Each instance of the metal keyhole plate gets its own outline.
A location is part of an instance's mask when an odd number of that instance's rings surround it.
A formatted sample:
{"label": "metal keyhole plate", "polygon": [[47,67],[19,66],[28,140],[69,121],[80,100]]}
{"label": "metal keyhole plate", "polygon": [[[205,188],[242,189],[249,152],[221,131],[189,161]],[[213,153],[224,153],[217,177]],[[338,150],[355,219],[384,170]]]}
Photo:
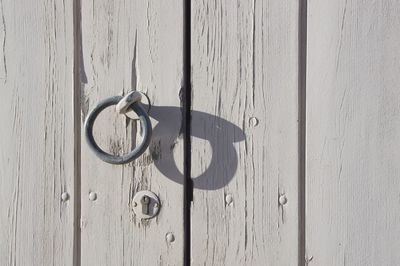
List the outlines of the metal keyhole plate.
{"label": "metal keyhole plate", "polygon": [[[156,216],[159,212],[161,206],[160,201],[156,194],[150,191],[144,190],[146,191],[138,191],[135,195],[133,199],[133,210],[137,218],[142,219],[150,219]],[[149,202],[143,200],[146,196],[149,200]],[[143,204],[147,204],[147,206],[143,206]],[[148,203],[143,203],[143,202],[147,202]]]}

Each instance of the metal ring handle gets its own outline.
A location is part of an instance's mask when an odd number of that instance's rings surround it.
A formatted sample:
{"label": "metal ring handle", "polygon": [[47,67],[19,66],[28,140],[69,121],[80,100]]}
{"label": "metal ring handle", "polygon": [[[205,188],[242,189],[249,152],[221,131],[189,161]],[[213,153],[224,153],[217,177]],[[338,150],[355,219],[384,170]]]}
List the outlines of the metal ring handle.
{"label": "metal ring handle", "polygon": [[125,164],[130,162],[134,160],[140,156],[146,150],[149,145],[152,133],[152,128],[149,116],[148,117],[147,113],[140,104],[141,103],[136,102],[130,105],[130,107],[138,116],[141,123],[142,130],[143,134],[143,141],[137,146],[130,153],[119,156],[110,154],[102,150],[97,144],[94,139],[93,134],[93,126],[96,119],[100,112],[112,105],[116,105],[124,96],[114,96],[109,98],[105,99],[98,103],[96,107],[90,112],[85,122],[84,129],[85,127],[85,134],[86,140],[90,149],[102,160],[108,163],[113,164]]}

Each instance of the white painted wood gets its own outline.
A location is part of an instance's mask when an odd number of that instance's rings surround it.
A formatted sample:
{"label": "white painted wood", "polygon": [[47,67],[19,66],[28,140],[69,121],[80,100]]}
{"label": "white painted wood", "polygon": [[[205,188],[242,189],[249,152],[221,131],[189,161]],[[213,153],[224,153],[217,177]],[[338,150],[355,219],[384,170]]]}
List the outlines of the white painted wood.
{"label": "white painted wood", "polygon": [[400,44],[399,40],[400,24],[400,2],[395,0],[383,1],[364,1],[350,0],[332,1],[309,1],[308,6],[307,95],[307,136],[306,173],[307,177],[306,230],[307,257],[312,258],[309,265],[400,265],[400,260],[400,206],[399,202],[400,174],[400,89]]}
{"label": "white painted wood", "polygon": [[[194,197],[192,207],[192,265],[298,265],[298,179],[298,134],[299,130],[298,119],[298,37],[299,5],[298,1],[221,1],[192,1],[192,55],[193,95],[192,130],[192,175],[194,179]],[[287,202],[283,205],[278,202],[281,195],[285,195]]]}
{"label": "white painted wood", "polygon": [[[151,111],[153,127],[153,135],[149,150],[137,160],[129,165],[117,166],[104,163],[91,152],[82,136],[82,184],[81,257],[82,265],[182,265],[183,255],[183,198],[182,175],[176,168],[182,168],[183,160],[182,138],[180,132],[182,122],[179,95],[182,77],[183,11],[183,1],[119,1],[98,0],[94,1],[82,1],[82,62],[81,69],[82,95],[81,99],[82,123],[89,112],[100,100],[111,96],[124,94],[136,88],[148,94],[153,105]],[[132,147],[131,142],[140,137],[136,132],[136,124],[117,114],[114,106],[101,114],[95,124],[94,131],[95,138],[104,149],[117,153],[127,152]],[[158,217],[143,223],[135,218],[132,208],[132,198],[138,190],[150,190],[158,195],[162,205]],[[175,240],[171,242],[166,241],[166,236],[170,231],[173,235]],[[97,193],[97,200],[89,200],[89,192]]]}
{"label": "white painted wood", "polygon": [[[1,126],[0,135],[0,265],[72,265],[74,256],[73,252],[74,230],[73,224],[74,216],[74,137],[73,97],[73,10],[71,1],[36,1],[17,0],[0,2],[0,122]],[[66,191],[69,195],[68,200],[62,201],[61,195]]]}

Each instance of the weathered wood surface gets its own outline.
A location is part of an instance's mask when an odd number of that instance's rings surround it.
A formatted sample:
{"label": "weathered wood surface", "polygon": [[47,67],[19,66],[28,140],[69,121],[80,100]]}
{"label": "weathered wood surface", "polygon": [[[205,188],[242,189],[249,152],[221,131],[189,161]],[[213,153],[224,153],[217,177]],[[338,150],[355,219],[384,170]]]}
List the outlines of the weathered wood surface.
{"label": "weathered wood surface", "polygon": [[[72,265],[74,256],[73,252],[74,188],[74,150],[73,89],[73,10],[71,2],[53,1],[29,1],[0,1],[0,122],[1,126],[0,135],[0,265]],[[61,195],[65,192],[69,193],[69,200],[61,201]]]}
{"label": "weathered wood surface", "polygon": [[308,265],[400,265],[399,243],[400,235],[400,207],[399,202],[400,174],[400,88],[400,44],[399,40],[400,24],[400,1],[358,1],[354,0],[332,1],[309,1],[308,7],[307,106],[307,165],[306,238]]}
{"label": "weathered wood surface", "polygon": [[[192,265],[298,265],[298,239],[298,134],[299,130],[298,119],[298,37],[299,1],[241,1],[234,4],[230,1],[206,1],[192,1],[192,54],[193,96],[192,129],[192,175],[194,179],[194,196],[192,210]],[[287,199],[286,204],[279,204],[279,198],[284,195]]]}
{"label": "weathered wood surface", "polygon": [[[182,1],[119,1],[101,0],[97,1],[82,1],[81,15],[82,19],[82,59],[81,69],[82,95],[81,99],[82,123],[90,110],[101,100],[107,97],[124,94],[134,89],[146,92],[150,98],[153,105],[151,111],[153,127],[153,135],[149,150],[137,160],[129,165],[115,166],[102,162],[89,150],[82,135],[82,186],[81,253],[82,265],[182,265],[183,253],[183,200],[182,175],[176,168],[182,169],[181,111],[179,94],[182,76],[183,12]],[[131,149],[132,143],[140,135],[136,131],[136,123],[130,122],[110,108],[100,115],[95,124],[94,131],[95,138],[104,149],[116,153],[124,153]],[[142,222],[136,219],[132,210],[132,199],[137,190],[153,190],[163,203],[158,217],[147,222]],[[166,235],[169,231],[175,235],[175,241],[171,243],[166,241]],[[98,198],[94,201],[88,200],[90,191],[96,193]]]}

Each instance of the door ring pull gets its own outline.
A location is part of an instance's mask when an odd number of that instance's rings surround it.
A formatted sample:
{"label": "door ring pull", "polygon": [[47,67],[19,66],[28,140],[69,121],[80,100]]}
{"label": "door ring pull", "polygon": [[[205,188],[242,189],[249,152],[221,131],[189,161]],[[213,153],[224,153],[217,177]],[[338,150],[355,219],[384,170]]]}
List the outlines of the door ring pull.
{"label": "door ring pull", "polygon": [[141,106],[140,102],[136,101],[129,105],[129,108],[133,110],[137,115],[140,121],[143,135],[143,141],[127,154],[119,155],[113,155],[106,152],[101,149],[97,144],[94,139],[93,132],[93,126],[96,119],[100,112],[112,105],[116,105],[125,97],[121,96],[114,96],[105,99],[99,102],[89,114],[87,117],[84,125],[86,141],[90,149],[94,152],[97,157],[106,162],[112,164],[125,164],[130,162],[138,158],[142,154],[143,154],[149,145],[152,133],[152,128],[150,119],[145,109]]}

